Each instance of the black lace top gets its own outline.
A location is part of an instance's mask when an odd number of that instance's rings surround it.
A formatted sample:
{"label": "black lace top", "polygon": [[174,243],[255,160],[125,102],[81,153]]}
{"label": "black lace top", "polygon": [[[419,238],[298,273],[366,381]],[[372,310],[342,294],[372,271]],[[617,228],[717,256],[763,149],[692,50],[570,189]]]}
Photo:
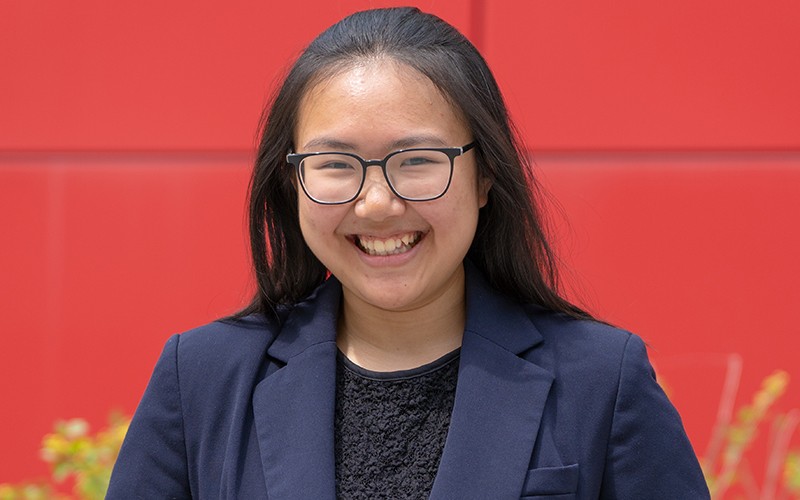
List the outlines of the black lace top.
{"label": "black lace top", "polygon": [[454,401],[458,370],[458,361],[460,350],[456,350],[429,364],[410,370],[391,372],[373,372],[357,366],[340,353],[338,361],[335,425],[336,490],[338,499],[423,499],[429,496],[444,447]]}

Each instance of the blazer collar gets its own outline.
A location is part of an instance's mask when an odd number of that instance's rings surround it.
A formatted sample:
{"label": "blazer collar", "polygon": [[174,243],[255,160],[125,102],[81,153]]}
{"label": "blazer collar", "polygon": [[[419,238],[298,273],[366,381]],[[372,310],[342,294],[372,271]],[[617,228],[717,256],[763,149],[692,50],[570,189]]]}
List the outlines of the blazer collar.
{"label": "blazer collar", "polygon": [[341,297],[341,286],[336,278],[332,277],[321,285],[305,300],[295,305],[282,324],[280,333],[268,348],[267,355],[284,363],[314,345],[329,342],[335,342],[336,328]]}
{"label": "blazer collar", "polygon": [[515,302],[498,292],[490,286],[481,272],[467,259],[465,264],[466,286],[466,308],[467,314],[465,330],[465,335],[476,334],[485,338],[514,354],[520,354],[540,343],[543,338],[532,322],[522,304]]}
{"label": "blazer collar", "polygon": [[521,304],[515,303],[492,289],[477,269],[467,262],[467,321],[462,346],[455,402],[445,447],[431,495],[431,500],[450,498],[519,498],[529,465],[545,404],[554,376],[547,370],[518,356],[541,343],[542,337]]}
{"label": "blazer collar", "polygon": [[[531,456],[541,417],[553,376],[546,370],[518,356],[543,341],[524,308],[494,291],[475,267],[466,262],[467,319],[462,346],[454,408],[443,454],[430,498],[518,498]],[[270,373],[255,388],[253,398],[254,414],[268,494],[275,499],[335,498],[334,430],[336,353],[335,333],[342,288],[336,278],[330,278],[308,300],[296,305],[283,324],[282,330],[268,350],[268,355],[287,365]]]}

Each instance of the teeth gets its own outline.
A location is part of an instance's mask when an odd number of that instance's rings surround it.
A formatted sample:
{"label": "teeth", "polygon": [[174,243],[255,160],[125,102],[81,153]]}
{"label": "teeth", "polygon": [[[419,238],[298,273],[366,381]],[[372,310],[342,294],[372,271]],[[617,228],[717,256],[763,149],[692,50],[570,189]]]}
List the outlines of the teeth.
{"label": "teeth", "polygon": [[367,254],[380,256],[400,254],[410,250],[419,239],[421,233],[415,232],[413,233],[408,233],[398,236],[385,239],[378,239],[365,236],[357,236],[356,238],[359,245]]}

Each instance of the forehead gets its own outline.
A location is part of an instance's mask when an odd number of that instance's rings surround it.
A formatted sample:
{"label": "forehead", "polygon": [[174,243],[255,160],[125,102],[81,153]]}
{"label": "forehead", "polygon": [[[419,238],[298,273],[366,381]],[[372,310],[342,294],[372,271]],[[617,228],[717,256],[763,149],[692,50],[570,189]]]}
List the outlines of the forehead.
{"label": "forehead", "polygon": [[388,58],[375,58],[352,63],[312,84],[301,100],[294,135],[296,147],[302,150],[306,143],[320,136],[329,136],[341,141],[360,139],[360,143],[394,139],[404,135],[436,135],[446,142],[468,138],[462,113],[434,84],[429,78],[410,66]]}

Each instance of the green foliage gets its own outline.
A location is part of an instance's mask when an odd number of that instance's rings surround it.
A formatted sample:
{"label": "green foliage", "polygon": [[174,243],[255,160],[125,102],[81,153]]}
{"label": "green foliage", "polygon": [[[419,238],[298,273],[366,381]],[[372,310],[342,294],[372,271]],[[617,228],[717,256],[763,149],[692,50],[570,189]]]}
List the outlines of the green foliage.
{"label": "green foliage", "polygon": [[87,500],[103,499],[107,490],[112,469],[129,424],[129,419],[118,416],[111,416],[110,425],[93,436],[86,421],[79,419],[60,421],[55,424],[54,432],[45,436],[42,443],[41,458],[52,466],[52,479],[55,484],[62,484],[69,480],[74,481],[73,496],[67,496],[57,493],[51,484],[0,485],[0,500],[66,500],[70,499]]}
{"label": "green foliage", "polygon": [[[789,383],[789,376],[785,371],[777,370],[764,379],[759,389],[754,395],[750,403],[740,408],[732,421],[721,421],[716,424],[723,431],[715,434],[722,440],[720,453],[704,457],[701,462],[712,499],[722,499],[733,485],[739,485],[750,493],[749,498],[773,498],[781,488],[786,496],[800,494],[800,451],[786,451],[798,422],[798,411],[794,410],[786,414],[771,415],[770,412],[775,402],[783,396]],[[754,483],[749,467],[744,459],[746,452],[757,438],[761,429],[771,421],[772,433],[776,436],[772,440],[766,467],[766,477],[763,484],[759,486]],[[783,480],[781,485],[781,462],[783,466]]]}
{"label": "green foliage", "polygon": [[786,490],[794,494],[800,496],[800,451],[796,451],[787,455],[784,471],[784,479]]}
{"label": "green foliage", "polygon": [[61,498],[55,494],[50,486],[27,483],[15,486],[6,484],[0,484],[0,500],[49,500]]}

